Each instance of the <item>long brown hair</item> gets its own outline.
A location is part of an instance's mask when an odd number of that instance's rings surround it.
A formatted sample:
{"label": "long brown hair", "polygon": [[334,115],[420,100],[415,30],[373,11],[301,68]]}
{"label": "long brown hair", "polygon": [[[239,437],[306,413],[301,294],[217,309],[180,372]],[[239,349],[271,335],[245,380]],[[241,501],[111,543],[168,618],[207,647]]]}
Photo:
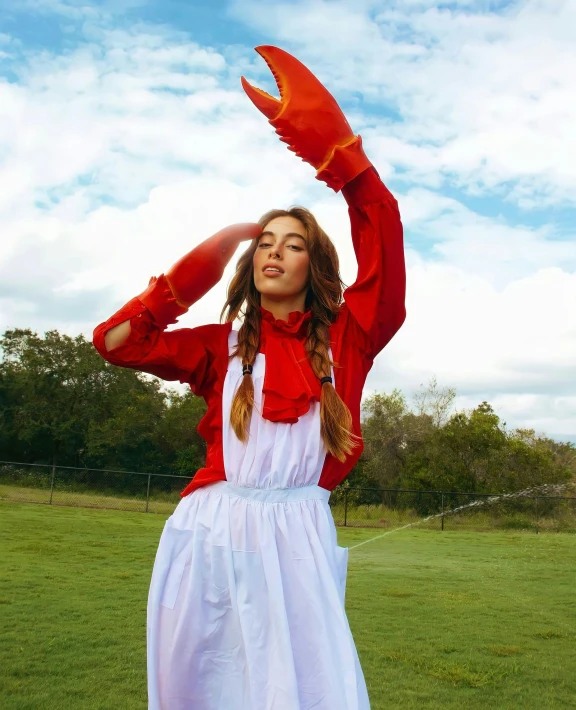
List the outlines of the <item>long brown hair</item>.
{"label": "long brown hair", "polygon": [[[329,326],[335,320],[341,305],[344,285],[340,277],[338,256],[335,248],[329,237],[321,228],[312,213],[303,207],[293,207],[288,210],[270,210],[257,221],[263,229],[273,218],[289,216],[298,219],[305,229],[310,260],[310,280],[305,301],[305,309],[310,308],[312,317],[309,322],[305,346],[312,369],[318,378],[331,375],[330,366],[338,367],[329,357]],[[239,315],[243,316],[243,323],[239,330],[237,347],[231,357],[238,355],[243,365],[253,365],[259,351],[260,339],[260,294],[255,287],[253,273],[253,257],[259,244],[256,238],[238,260],[235,274],[229,285],[226,302],[220,316],[227,322],[234,321]],[[322,438],[327,451],[342,462],[351,453],[359,438],[354,434],[351,413],[330,382],[321,386],[320,414]],[[230,421],[233,429],[240,441],[246,441],[254,402],[254,390],[252,376],[244,376],[232,402]]]}

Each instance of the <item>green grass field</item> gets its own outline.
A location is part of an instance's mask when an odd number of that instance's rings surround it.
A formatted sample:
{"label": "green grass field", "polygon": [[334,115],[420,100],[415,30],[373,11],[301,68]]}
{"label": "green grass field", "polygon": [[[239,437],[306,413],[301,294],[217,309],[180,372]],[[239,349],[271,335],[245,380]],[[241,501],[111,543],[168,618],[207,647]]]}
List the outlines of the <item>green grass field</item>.
{"label": "green grass field", "polygon": [[[567,534],[489,533],[411,529],[391,534],[350,551],[347,610],[369,688],[373,710],[480,708],[536,710],[576,707],[576,601],[575,588],[576,536]],[[146,710],[145,611],[150,572],[165,516],[2,502],[0,506],[0,531],[3,553],[0,559],[0,706],[4,710]],[[339,529],[340,544],[352,546],[377,534],[378,530]]]}

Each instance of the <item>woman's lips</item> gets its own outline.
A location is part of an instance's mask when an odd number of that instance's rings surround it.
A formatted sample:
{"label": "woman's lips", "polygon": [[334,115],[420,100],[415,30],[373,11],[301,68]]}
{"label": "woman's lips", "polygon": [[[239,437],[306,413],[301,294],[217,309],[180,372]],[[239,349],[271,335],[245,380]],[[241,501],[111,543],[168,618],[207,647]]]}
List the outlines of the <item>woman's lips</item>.
{"label": "woman's lips", "polygon": [[263,273],[265,276],[273,278],[283,276],[282,272],[271,270],[264,270]]}

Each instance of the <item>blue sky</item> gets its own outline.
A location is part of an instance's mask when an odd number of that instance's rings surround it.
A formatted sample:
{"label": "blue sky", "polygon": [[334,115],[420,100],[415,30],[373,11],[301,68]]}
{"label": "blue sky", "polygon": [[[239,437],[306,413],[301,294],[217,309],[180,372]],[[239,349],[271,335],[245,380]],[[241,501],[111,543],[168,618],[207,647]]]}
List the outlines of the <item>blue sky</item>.
{"label": "blue sky", "polygon": [[109,27],[129,27],[135,24],[147,23],[151,25],[162,26],[187,34],[190,38],[199,43],[221,48],[237,43],[242,44],[262,41],[261,32],[250,32],[250,27],[230,16],[230,2],[219,0],[212,0],[208,3],[201,0],[164,0],[160,2],[123,2],[116,2],[21,2],[3,2],[2,31],[20,39],[28,49],[41,48],[59,52],[74,46],[78,40],[72,35],[82,29],[87,13],[82,10],[87,7],[93,10],[93,17],[98,17],[98,22]]}
{"label": "blue sky", "polygon": [[[559,438],[576,440],[576,204],[576,140],[572,126],[576,108],[576,8],[567,0],[435,3],[428,0],[321,0],[271,3],[258,0],[79,2],[72,0],[2,0],[0,26],[0,222],[5,237],[0,248],[0,327],[28,327],[86,333],[188,248],[227,222],[255,219],[270,207],[300,202],[313,209],[338,246],[347,283],[355,277],[344,200],[314,180],[309,168],[290,155],[240,90],[239,75],[275,94],[273,77],[252,48],[258,44],[277,44],[302,59],[335,94],[381,175],[399,201],[405,229],[408,269],[408,322],[373,367],[367,391],[401,388],[409,393],[435,374],[441,384],[457,386],[461,408],[488,398],[511,426],[525,426]],[[180,323],[191,326],[217,319],[229,274]]]}

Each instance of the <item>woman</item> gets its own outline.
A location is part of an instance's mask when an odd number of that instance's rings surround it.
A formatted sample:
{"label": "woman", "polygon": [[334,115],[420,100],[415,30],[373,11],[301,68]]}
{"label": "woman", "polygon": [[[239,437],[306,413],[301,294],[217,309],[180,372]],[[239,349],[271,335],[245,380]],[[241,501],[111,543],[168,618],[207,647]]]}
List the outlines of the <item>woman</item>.
{"label": "woman", "polygon": [[[378,177],[332,96],[298,60],[275,47],[259,47],[259,51],[276,75],[282,98],[278,101],[243,81],[246,92],[293,151],[317,169],[317,177],[343,193],[348,204],[358,269],[357,281],[342,293],[337,254],[329,238],[306,209],[273,210],[256,223],[228,226],[199,245],[95,331],[94,345],[109,362],[186,383],[207,402],[207,412],[198,429],[208,444],[206,467],[197,472],[163,531],[150,584],[147,628],[149,709],[158,710],[369,710],[366,686],[344,608],[348,549],[339,547],[328,501],[331,490],[345,478],[361,454],[360,405],[363,384],[375,357],[404,322],[405,274],[401,225],[396,202]],[[224,323],[170,331],[165,328],[217,283],[240,242],[252,241],[239,261],[228,291]],[[244,315],[239,331],[231,328],[238,315]]]}

